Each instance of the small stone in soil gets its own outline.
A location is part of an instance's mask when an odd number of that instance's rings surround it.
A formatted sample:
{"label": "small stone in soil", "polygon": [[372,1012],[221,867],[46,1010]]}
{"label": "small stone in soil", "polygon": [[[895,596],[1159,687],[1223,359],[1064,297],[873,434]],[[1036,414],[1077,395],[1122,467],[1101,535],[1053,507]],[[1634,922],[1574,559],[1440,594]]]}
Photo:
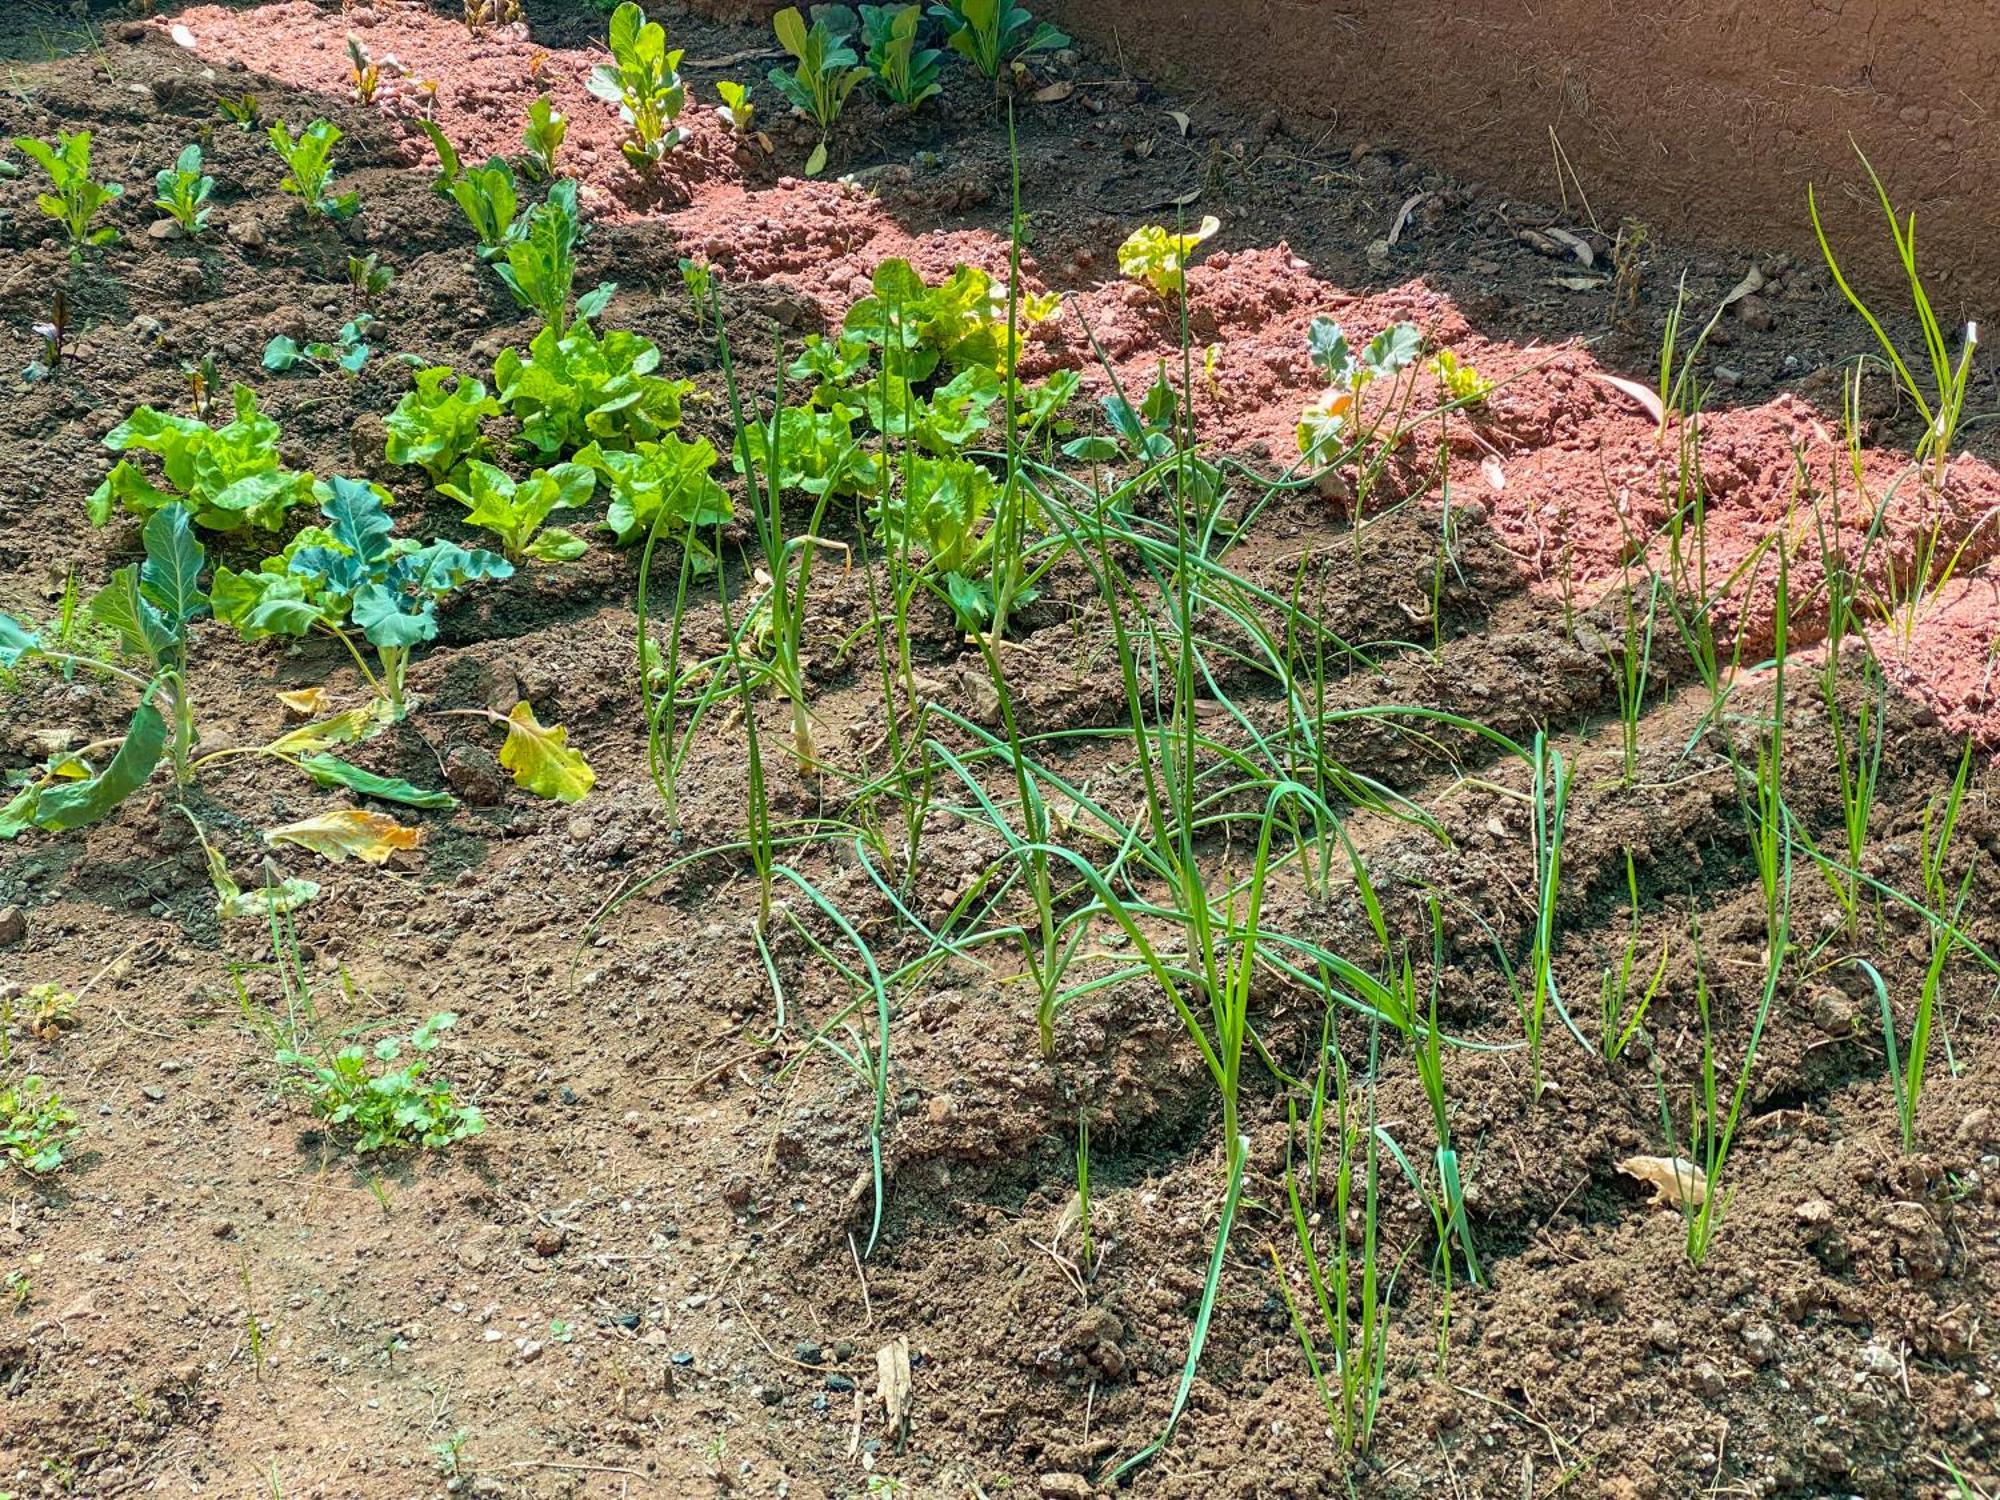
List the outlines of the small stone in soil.
{"label": "small stone in soil", "polygon": [[801,1340],[795,1346],[795,1357],[801,1364],[816,1365],[824,1360],[824,1352],[818,1344],[809,1340]]}
{"label": "small stone in soil", "polygon": [[23,941],[27,935],[28,925],[25,913],[16,904],[0,908],[0,946],[12,946]]}

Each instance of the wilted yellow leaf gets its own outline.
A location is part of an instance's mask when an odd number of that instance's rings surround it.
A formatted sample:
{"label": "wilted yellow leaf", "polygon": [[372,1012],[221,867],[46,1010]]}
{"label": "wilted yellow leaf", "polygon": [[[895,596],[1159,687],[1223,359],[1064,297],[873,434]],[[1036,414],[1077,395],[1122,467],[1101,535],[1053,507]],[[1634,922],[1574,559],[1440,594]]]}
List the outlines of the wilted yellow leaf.
{"label": "wilted yellow leaf", "polygon": [[268,748],[279,753],[301,756],[315,754],[333,746],[352,743],[372,732],[378,720],[369,707],[348,709],[325,719],[299,726],[272,741]]}
{"label": "wilted yellow leaf", "polygon": [[286,709],[302,718],[311,718],[326,711],[329,701],[328,695],[324,686],[314,686],[306,689],[278,692],[276,696]]}
{"label": "wilted yellow leaf", "polygon": [[1693,1162],[1677,1157],[1633,1156],[1617,1163],[1620,1171],[1652,1187],[1656,1195],[1655,1202],[1688,1209],[1699,1209],[1705,1203],[1708,1187],[1704,1172]]}
{"label": "wilted yellow leaf", "polygon": [[264,837],[268,844],[291,843],[310,850],[337,864],[351,856],[370,864],[383,864],[395,850],[415,849],[423,837],[421,828],[402,826],[386,814],[360,809],[343,809],[266,831]]}
{"label": "wilted yellow leaf", "polygon": [[514,773],[515,784],[542,796],[570,804],[581,800],[593,787],[596,775],[581,753],[566,746],[566,731],[561,725],[543,726],[537,720],[528,702],[520,701],[509,714],[507,739],[499,754],[500,764]]}

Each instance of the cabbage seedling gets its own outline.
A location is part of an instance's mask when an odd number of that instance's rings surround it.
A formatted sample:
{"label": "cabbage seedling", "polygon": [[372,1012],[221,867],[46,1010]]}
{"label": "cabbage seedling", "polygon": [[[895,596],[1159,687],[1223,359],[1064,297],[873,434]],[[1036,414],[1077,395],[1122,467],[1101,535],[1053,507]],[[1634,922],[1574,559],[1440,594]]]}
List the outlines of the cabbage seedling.
{"label": "cabbage seedling", "polygon": [[716,109],[716,115],[739,136],[750,134],[755,115],[755,106],[750,102],[748,86],[731,80],[721,80],[715,86],[722,102]]}
{"label": "cabbage seedling", "polygon": [[458,205],[479,239],[481,259],[491,259],[522,232],[515,227],[518,196],[513,171],[504,158],[496,156],[488,159],[485,166],[461,169],[445,190]]}
{"label": "cabbage seedling", "polygon": [[343,132],[326,120],[315,120],[295,138],[283,121],[274,122],[267,131],[268,139],[287,167],[287,174],[280,184],[281,190],[300,198],[308,218],[327,217],[346,219],[359,210],[358,194],[349,193],[336,197],[328,193],[335,166],[332,153]]}

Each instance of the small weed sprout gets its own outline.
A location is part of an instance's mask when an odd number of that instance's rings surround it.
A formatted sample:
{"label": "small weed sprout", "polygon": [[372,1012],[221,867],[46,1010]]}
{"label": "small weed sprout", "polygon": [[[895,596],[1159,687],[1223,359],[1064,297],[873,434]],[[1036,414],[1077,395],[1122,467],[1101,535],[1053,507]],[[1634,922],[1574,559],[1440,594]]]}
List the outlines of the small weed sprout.
{"label": "small weed sprout", "polygon": [[868,75],[849,42],[847,27],[853,20],[852,12],[842,12],[837,8],[821,8],[809,30],[797,7],[787,7],[777,13],[772,22],[779,43],[796,60],[792,69],[773,68],[767,78],[774,88],[819,129],[819,140],[804,166],[804,176],[813,177],[823,170],[828,160],[829,138],[850,93]]}
{"label": "small weed sprout", "polygon": [[0,1157],[31,1177],[48,1176],[65,1165],[67,1149],[81,1133],[75,1113],[63,1104],[58,1094],[40,1077],[32,1074],[0,1087]]}
{"label": "small weed sprout", "polygon": [[350,81],[357,102],[365,107],[373,102],[382,78],[381,69],[357,36],[350,32],[346,39],[346,49],[349,62]]}
{"label": "small weed sprout", "polygon": [[381,263],[378,252],[371,251],[363,257],[347,256],[346,269],[350,287],[357,299],[366,304],[371,303],[391,285],[395,277],[393,268]]}
{"label": "small weed sprout", "polygon": [[23,382],[31,383],[50,378],[59,370],[66,359],[73,357],[69,349],[69,336],[72,323],[71,303],[66,289],[58,286],[52,295],[49,318],[34,324],[32,330],[42,346],[36,358],[22,369]]}
{"label": "small weed sprout", "polygon": [[485,1124],[477,1107],[460,1101],[450,1085],[427,1076],[441,1033],[456,1023],[456,1015],[445,1011],[429,1018],[405,1039],[383,1038],[370,1049],[349,1045],[328,1060],[285,1047],[275,1057],[306,1096],[316,1114],[332,1125],[352,1130],[356,1155],[384,1149],[438,1149],[482,1133]]}
{"label": "small weed sprout", "polygon": [[70,242],[73,259],[80,259],[84,247],[105,245],[118,236],[113,226],[90,227],[101,211],[124,194],[122,184],[98,182],[91,174],[92,132],[61,133],[55,145],[32,137],[15,138],[14,145],[41,166],[55,190],[38,195],[37,204],[43,214],[61,224]]}
{"label": "small weed sprout", "polygon": [[616,105],[632,136],[620,147],[628,162],[639,170],[651,169],[687,134],[672,123],[684,107],[686,95],[678,71],[683,51],[667,49],[664,27],[646,19],[640,5],[625,0],[612,15],[607,42],[614,61],[595,67],[587,83],[592,95]]}
{"label": "small weed sprout", "polygon": [[223,118],[246,132],[252,130],[260,123],[261,108],[256,94],[247,92],[240,95],[224,95],[217,98],[218,112]]}
{"label": "small weed sprout", "polygon": [[161,170],[155,177],[155,205],[188,237],[196,236],[206,227],[210,212],[207,204],[213,189],[214,177],[202,174],[203,154],[199,144],[190,143],[181,150],[173,167]]}

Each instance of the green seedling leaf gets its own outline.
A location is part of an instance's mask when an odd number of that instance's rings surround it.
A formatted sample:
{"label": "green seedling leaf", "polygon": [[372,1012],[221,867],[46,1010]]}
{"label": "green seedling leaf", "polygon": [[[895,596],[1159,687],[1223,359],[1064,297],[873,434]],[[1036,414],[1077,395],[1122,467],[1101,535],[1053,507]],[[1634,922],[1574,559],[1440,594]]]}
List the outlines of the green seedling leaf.
{"label": "green seedling leaf", "polygon": [[694,389],[692,382],[673,380],[656,374],[662,356],[651,340],[622,329],[599,335],[581,321],[565,334],[545,327],[531,342],[525,355],[509,348],[495,362],[495,385],[500,405],[520,424],[522,450],[547,463],[594,443],[605,448],[629,448],[636,443],[658,440],[680,427],[683,397]]}
{"label": "green seedling leaf", "polygon": [[1186,262],[1196,248],[1220,229],[1220,220],[1210,214],[1192,234],[1177,234],[1159,225],[1141,226],[1117,250],[1120,273],[1144,281],[1163,297],[1175,297],[1184,293]]}
{"label": "green seedling leaf", "polygon": [[434,484],[441,484],[463,460],[484,456],[488,446],[482,432],[482,422],[503,410],[482,382],[462,377],[449,366],[435,366],[416,372],[412,390],[404,394],[386,420],[385,458],[392,464],[421,466]]}
{"label": "green seedling leaf", "polygon": [[500,764],[514,773],[516,785],[544,797],[569,804],[581,801],[594,785],[596,775],[580,752],[568,748],[566,730],[561,726],[542,726],[528,703],[518,701],[508,718],[508,735],[499,755]]}
{"label": "green seedling leaf", "polygon": [[468,506],[466,522],[496,534],[507,557],[518,560],[530,557],[552,561],[572,560],[587,550],[582,540],[559,528],[542,531],[543,523],[554,509],[572,509],[588,499],[596,483],[596,472],[579,463],[560,464],[549,470],[537,470],[518,483],[495,466],[475,461],[464,465],[451,482],[439,485],[439,492]]}
{"label": "green seedling leaf", "polygon": [[458,799],[450,793],[417,787],[405,780],[377,775],[328,754],[312,754],[301,760],[300,765],[314,781],[324,786],[341,786],[365,795],[415,808],[447,810],[458,806]]}
{"label": "green seedling leaf", "polygon": [[25,820],[32,826],[49,831],[67,831],[101,820],[147,782],[165,749],[168,731],[164,718],[151,702],[155,688],[149,688],[136,710],[117,751],[102,772],[84,780],[40,789]]}

